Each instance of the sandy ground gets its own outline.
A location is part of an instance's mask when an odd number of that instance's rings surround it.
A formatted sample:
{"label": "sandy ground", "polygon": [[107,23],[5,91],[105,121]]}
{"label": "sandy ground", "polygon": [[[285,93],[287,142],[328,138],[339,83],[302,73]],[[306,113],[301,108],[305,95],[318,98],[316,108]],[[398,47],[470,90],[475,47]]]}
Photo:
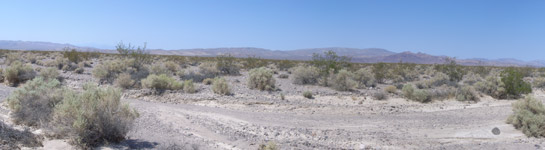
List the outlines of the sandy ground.
{"label": "sandy ground", "polygon": [[[198,92],[194,94],[189,94],[178,91],[167,92],[162,95],[150,95],[144,90],[125,90],[122,100],[138,110],[140,114],[126,140],[120,144],[106,145],[97,149],[257,149],[259,145],[273,140],[281,149],[447,149],[544,149],[545,140],[525,137],[521,132],[504,122],[511,113],[511,104],[515,100],[496,100],[484,95],[478,103],[469,103],[452,100],[436,101],[424,104],[408,101],[395,94],[390,94],[388,100],[374,100],[369,96],[372,92],[381,89],[367,89],[350,92],[338,92],[325,87],[292,85],[290,79],[277,79],[277,84],[280,91],[268,92],[249,90],[246,86],[246,76],[244,72],[242,76],[231,76],[227,78],[231,85],[234,96],[221,96],[211,93],[209,85],[197,84]],[[72,88],[79,88],[83,82],[96,82],[90,75],[89,68],[82,75],[67,73],[61,74],[67,79],[62,83]],[[46,139],[41,149],[75,149],[63,140],[57,140]],[[16,88],[0,85],[0,103]],[[5,107],[0,107],[0,120],[9,123],[8,112]],[[316,99],[307,99],[302,96],[303,91],[312,91],[315,95]],[[545,94],[538,89],[532,95],[541,100],[545,100]],[[498,135],[493,134],[492,129],[496,127],[502,132]],[[280,98],[280,93],[285,95],[285,101]]]}

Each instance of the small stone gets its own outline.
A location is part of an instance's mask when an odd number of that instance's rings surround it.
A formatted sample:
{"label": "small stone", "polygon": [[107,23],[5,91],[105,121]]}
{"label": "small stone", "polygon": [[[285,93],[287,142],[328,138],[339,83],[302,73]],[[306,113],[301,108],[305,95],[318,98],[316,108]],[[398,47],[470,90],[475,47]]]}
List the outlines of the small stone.
{"label": "small stone", "polygon": [[499,128],[496,127],[492,129],[492,133],[495,135],[499,135],[501,132]]}

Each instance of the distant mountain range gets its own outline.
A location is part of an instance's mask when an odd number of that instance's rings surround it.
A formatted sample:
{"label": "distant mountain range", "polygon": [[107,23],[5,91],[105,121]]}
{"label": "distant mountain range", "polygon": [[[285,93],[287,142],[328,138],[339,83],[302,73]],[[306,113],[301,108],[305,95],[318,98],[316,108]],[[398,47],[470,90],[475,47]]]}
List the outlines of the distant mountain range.
{"label": "distant mountain range", "polygon": [[[236,47],[234,48],[217,48],[165,50],[157,49],[149,50],[151,54],[168,55],[196,56],[209,57],[225,54],[230,54],[236,57],[245,57],[252,56],[269,59],[311,60],[313,53],[318,53],[323,54],[323,52],[331,50],[336,52],[339,56],[347,56],[351,57],[353,62],[366,63],[386,62],[390,63],[405,62],[423,64],[437,64],[444,63],[446,56],[436,56],[418,52],[419,53],[407,52],[396,53],[384,49],[376,48],[368,48],[364,49],[336,47],[324,48],[317,48],[290,50],[284,51],[247,47]],[[63,44],[47,42],[19,41],[0,40],[0,49],[21,50],[59,51],[67,47],[83,51],[96,51],[108,53],[117,53],[112,49],[101,49],[90,47],[82,47],[69,44]],[[457,63],[464,65],[511,66],[526,66],[545,67],[545,61],[541,60],[531,61],[523,61],[509,58],[492,60],[481,58],[476,58],[472,59],[457,59]]]}

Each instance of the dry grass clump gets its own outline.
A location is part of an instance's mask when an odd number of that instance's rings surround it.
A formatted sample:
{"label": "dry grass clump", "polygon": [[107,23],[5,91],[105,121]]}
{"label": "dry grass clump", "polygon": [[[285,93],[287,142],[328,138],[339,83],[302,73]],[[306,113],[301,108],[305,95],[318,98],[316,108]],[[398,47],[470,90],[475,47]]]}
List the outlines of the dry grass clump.
{"label": "dry grass clump", "polygon": [[20,83],[29,80],[33,79],[36,75],[36,73],[30,64],[23,64],[19,61],[14,61],[16,62],[11,63],[9,67],[5,69],[3,73],[5,78],[5,83],[10,86],[16,86]]}
{"label": "dry grass clump", "polygon": [[305,91],[303,94],[304,97],[308,99],[313,99],[314,98],[312,92],[309,91]]}
{"label": "dry grass clump", "polygon": [[126,73],[121,73],[117,78],[115,81],[116,86],[117,86],[124,89],[128,89],[132,87],[135,83],[136,82],[132,79],[130,74]]}
{"label": "dry grass clump", "polygon": [[507,119],[507,123],[511,124],[517,129],[521,130],[526,136],[531,137],[545,137],[545,108],[541,101],[536,99],[532,97],[527,97],[527,98],[519,100],[512,105],[513,109],[513,114]]}
{"label": "dry grass clump", "polygon": [[384,90],[385,92],[390,93],[396,93],[397,91],[397,87],[392,85],[390,85],[384,88]]}
{"label": "dry grass clump", "polygon": [[49,67],[40,71],[40,75],[38,76],[41,76],[44,80],[57,79],[58,79],[60,74],[57,69],[52,67]]}
{"label": "dry grass clump", "polygon": [[213,83],[214,79],[210,78],[207,78],[203,80],[202,83],[206,85],[211,85]]}
{"label": "dry grass clump", "polygon": [[213,80],[213,84],[212,89],[214,93],[222,95],[230,95],[231,93],[229,86],[227,82],[224,78],[220,77],[217,77]]}
{"label": "dry grass clump", "polygon": [[388,99],[388,98],[387,94],[383,91],[376,91],[378,92],[374,92],[373,95],[374,99],[377,100],[384,100]]}
{"label": "dry grass clump", "polygon": [[248,87],[251,89],[258,89],[263,91],[266,90],[268,91],[275,90],[275,80],[273,77],[273,72],[270,70],[263,67],[259,68],[251,69],[249,72],[248,83]]}
{"label": "dry grass clump", "polygon": [[27,125],[32,126],[41,126],[43,122],[48,122],[50,119],[50,114],[53,112],[54,106],[62,100],[62,92],[59,88],[60,86],[60,82],[56,80],[52,79],[48,80],[44,80],[41,76],[28,82],[23,86],[15,90],[7,99],[8,107],[11,111],[11,116],[15,123]]}
{"label": "dry grass clump", "polygon": [[456,99],[460,101],[478,101],[479,99],[476,93],[474,88],[470,86],[461,86],[463,87],[459,87],[456,92]]}
{"label": "dry grass clump", "polygon": [[178,90],[183,88],[183,84],[179,81],[178,81],[171,77],[167,75],[163,74],[159,75],[151,74],[149,76],[141,81],[142,87],[156,90],[160,91],[167,90]]}
{"label": "dry grass clump", "polygon": [[56,135],[61,136],[67,136],[71,139],[71,143],[83,149],[88,149],[106,143],[117,143],[125,139],[125,136],[129,130],[134,120],[138,117],[138,113],[127,105],[120,102],[121,94],[121,90],[111,87],[103,88],[90,84],[86,84],[83,91],[79,92],[68,90],[64,93],[64,99],[55,108],[52,122]]}
{"label": "dry grass clump", "polygon": [[196,91],[195,85],[194,85],[192,80],[185,80],[183,83],[183,91],[187,93],[195,93]]}
{"label": "dry grass clump", "polygon": [[261,144],[259,145],[258,150],[277,150],[279,149],[275,142],[271,141],[270,141],[266,144]]}
{"label": "dry grass clump", "polygon": [[334,89],[341,91],[348,91],[353,89],[356,88],[357,84],[357,82],[353,80],[354,74],[348,71],[343,69],[344,70],[340,70],[336,75],[335,74],[332,80],[329,80],[333,86]]}
{"label": "dry grass clump", "polygon": [[293,79],[293,83],[296,84],[303,84],[301,85],[310,84],[316,84],[320,75],[318,68],[317,68],[313,66],[298,66],[293,68],[292,69]]}

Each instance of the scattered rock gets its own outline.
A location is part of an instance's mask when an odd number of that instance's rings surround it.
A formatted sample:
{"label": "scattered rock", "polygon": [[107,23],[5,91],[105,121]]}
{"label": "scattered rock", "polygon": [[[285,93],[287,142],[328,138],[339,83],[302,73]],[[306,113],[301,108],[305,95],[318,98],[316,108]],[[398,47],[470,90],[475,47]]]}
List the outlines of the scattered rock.
{"label": "scattered rock", "polygon": [[492,129],[492,133],[495,135],[499,135],[501,132],[499,128],[496,127]]}

